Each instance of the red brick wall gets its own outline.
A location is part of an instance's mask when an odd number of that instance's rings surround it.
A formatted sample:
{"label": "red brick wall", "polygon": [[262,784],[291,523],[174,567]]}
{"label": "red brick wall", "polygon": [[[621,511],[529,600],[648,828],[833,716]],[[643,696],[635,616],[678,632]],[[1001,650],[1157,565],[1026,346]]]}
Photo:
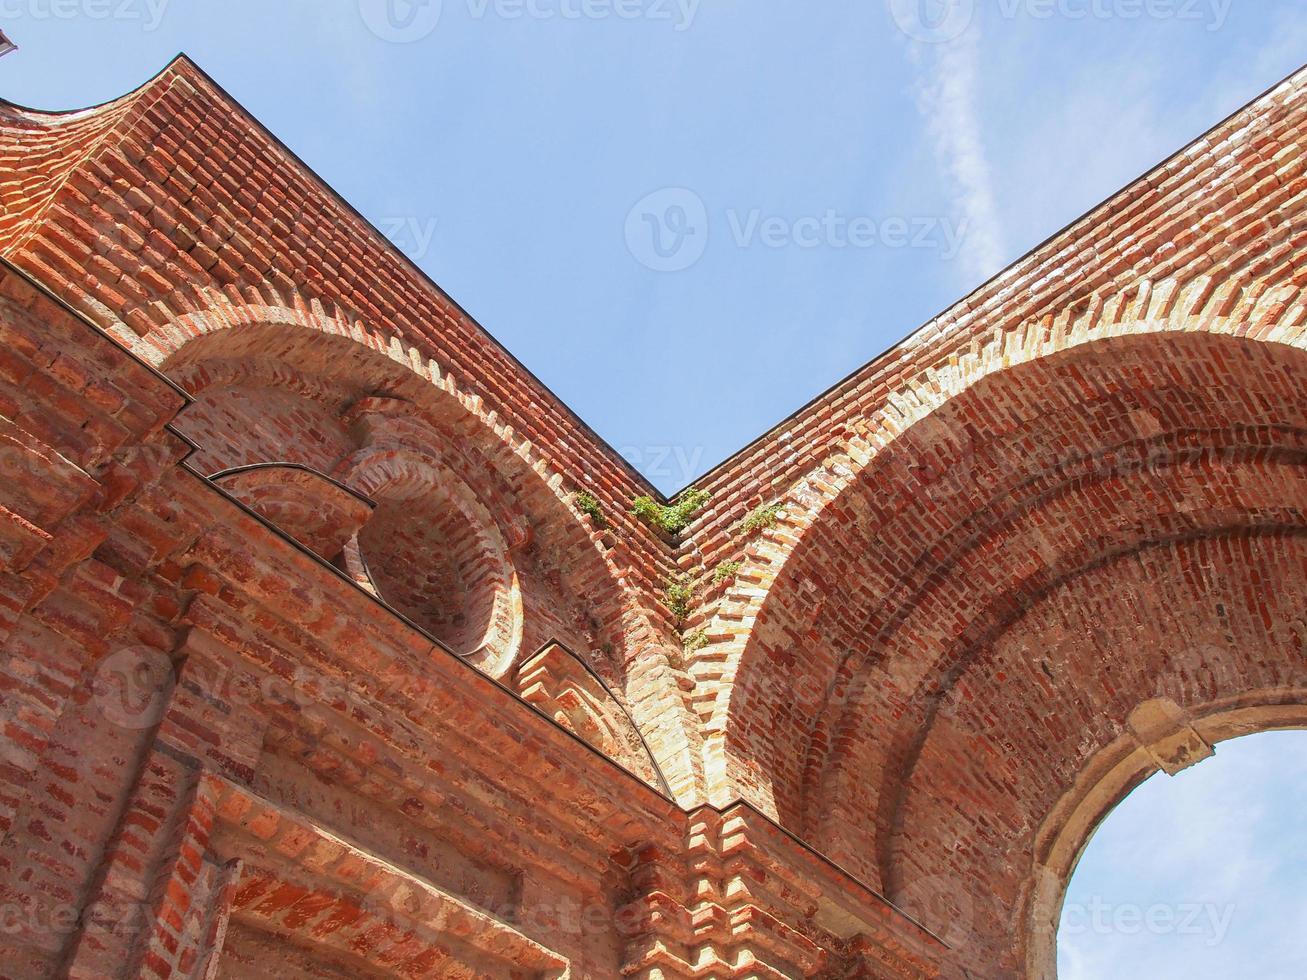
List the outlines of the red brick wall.
{"label": "red brick wall", "polygon": [[[185,396],[8,268],[0,265],[0,386],[6,429],[0,586],[4,600],[0,694],[4,757],[0,778],[0,977],[192,977],[284,971],[291,975],[523,976],[692,976],[704,962],[724,969],[748,955],[765,975],[797,975],[837,963],[882,962],[900,976],[936,976],[939,941],[750,810],[687,812],[656,790],[648,761],[631,760],[637,779],[407,623],[182,462],[191,449],[173,430],[189,418]],[[421,430],[399,385],[392,399],[368,402],[348,427],[352,437],[396,438],[394,411],[410,438]],[[548,526],[531,541],[514,541],[523,581],[544,579],[565,539]],[[537,604],[557,619],[568,607],[562,596],[523,586]],[[638,739],[609,744],[644,752]]]}
{"label": "red brick wall", "polygon": [[[0,266],[0,519],[0,925],[0,976],[205,976],[273,969],[288,975],[537,976],[1007,976],[1048,971],[1050,919],[1078,848],[1100,815],[1146,773],[1190,764],[1232,733],[1304,722],[1301,532],[1307,507],[1307,304],[1303,303],[1305,76],[1284,83],[708,476],[713,501],[682,536],[657,536],[627,512],[645,486],[577,418],[185,59],[131,96],[84,114],[0,110],[0,252],[42,285]],[[661,592],[677,570],[697,583],[697,609],[675,624]],[[601,527],[574,506],[578,488],[594,492],[608,520]],[[746,514],[777,502],[775,525],[744,531]],[[681,631],[705,631],[707,644],[685,653]]]}
{"label": "red brick wall", "polygon": [[[672,565],[668,548],[627,513],[632,499],[650,489],[580,421],[406,260],[183,58],[135,94],[90,114],[54,116],[12,109],[0,123],[11,146],[43,126],[67,170],[64,181],[49,181],[45,156],[18,155],[12,162],[12,209],[24,217],[2,253],[31,271],[65,299],[150,362],[162,365],[190,339],[239,324],[311,320],[402,363],[461,403],[460,437],[475,436],[509,483],[514,513],[526,512],[528,493],[552,513],[550,534],[602,555],[610,578],[627,586],[615,603],[623,611],[600,614],[607,626],[596,645],[611,648],[633,711],[683,799],[693,799],[700,780],[697,728],[674,675],[679,641],[658,596]],[[599,498],[616,533],[599,534],[570,505],[571,495],[582,488]]]}

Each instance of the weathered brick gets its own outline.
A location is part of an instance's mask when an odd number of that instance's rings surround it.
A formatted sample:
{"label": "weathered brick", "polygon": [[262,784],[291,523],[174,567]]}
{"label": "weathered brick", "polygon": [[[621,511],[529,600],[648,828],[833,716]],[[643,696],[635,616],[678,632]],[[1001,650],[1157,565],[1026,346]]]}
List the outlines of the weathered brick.
{"label": "weathered brick", "polygon": [[[1306,722],[1307,304],[1302,298],[1307,74],[1291,78],[704,477],[711,499],[680,535],[656,534],[629,513],[634,496],[656,493],[544,387],[184,58],[142,89],[99,109],[64,116],[0,106],[0,453],[0,902],[29,916],[0,949],[0,975],[31,976],[336,976],[358,963],[399,976],[984,976],[1045,975],[1052,964],[1051,915],[1087,831],[1144,774],[1197,762],[1222,737]],[[680,622],[666,607],[666,581],[684,573],[696,596]]]}

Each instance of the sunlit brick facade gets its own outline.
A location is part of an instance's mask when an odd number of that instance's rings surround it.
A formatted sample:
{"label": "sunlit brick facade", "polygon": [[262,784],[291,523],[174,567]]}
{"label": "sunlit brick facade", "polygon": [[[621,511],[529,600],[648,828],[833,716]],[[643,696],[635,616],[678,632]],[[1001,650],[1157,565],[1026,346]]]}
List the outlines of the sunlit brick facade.
{"label": "sunlit brick facade", "polygon": [[[1053,934],[1066,880],[1097,821],[1148,774],[1183,769],[1235,734],[1307,724],[1307,158],[1307,74],[1286,81],[701,479],[710,502],[675,536],[650,528],[630,508],[652,489],[532,375],[189,61],[181,59],[135,93],[93,110],[56,114],[0,105],[0,977],[900,978],[1053,976]],[[689,614],[674,616],[665,591],[673,579],[693,586]]]}

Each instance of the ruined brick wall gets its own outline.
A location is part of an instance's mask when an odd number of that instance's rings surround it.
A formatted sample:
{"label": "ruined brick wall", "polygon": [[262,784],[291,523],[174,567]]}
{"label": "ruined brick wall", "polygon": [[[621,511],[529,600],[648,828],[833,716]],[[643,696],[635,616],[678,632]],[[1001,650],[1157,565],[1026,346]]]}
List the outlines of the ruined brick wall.
{"label": "ruined brick wall", "polygon": [[[1304,76],[1289,80],[707,476],[712,500],[681,535],[655,534],[628,511],[649,488],[562,404],[194,66],[183,58],[134,94],[94,110],[56,115],[0,106],[0,432],[7,478],[0,494],[0,976],[992,977],[1049,975],[1061,891],[1096,821],[1144,776],[1197,762],[1223,737],[1305,723],[1307,308],[1302,302]],[[695,582],[695,608],[677,623],[661,593],[678,572]],[[577,506],[580,489],[599,500],[603,522]],[[683,651],[680,633],[702,630],[707,643]]]}
{"label": "ruined brick wall", "polygon": [[[1176,705],[1175,728],[1206,718],[1211,729],[1232,705],[1265,707],[1267,724],[1299,724],[1307,683],[1301,555],[1307,398],[1304,133],[1307,79],[1301,72],[1216,128],[709,475],[715,505],[695,532],[704,575],[725,560],[743,562],[730,585],[711,591],[698,619],[713,641],[699,653],[713,680],[695,691],[710,724],[705,751],[710,799],[744,795],[974,955],[971,967],[986,976],[1051,970],[1049,949],[1025,941],[1048,873],[1040,835],[1057,835],[1045,822],[1109,743],[1129,736],[1130,711],[1156,698]],[[776,526],[746,533],[740,522],[754,507],[778,504]],[[1064,884],[1074,860],[1055,875]]]}
{"label": "ruined brick wall", "polygon": [[[696,727],[674,679],[678,643],[672,621],[655,596],[671,570],[671,557],[658,537],[639,533],[628,511],[631,498],[649,489],[572,414],[410,264],[184,58],[131,96],[97,110],[53,116],[10,108],[2,121],[12,154],[6,211],[18,218],[3,252],[146,361],[159,366],[191,340],[241,323],[310,325],[378,352],[462,404],[456,430],[440,434],[448,442],[477,432],[469,451],[490,457],[467,465],[500,470],[515,522],[547,524],[557,539],[538,542],[536,553],[588,550],[599,553],[612,584],[569,583],[576,594],[614,594],[609,608],[587,610],[585,630],[568,623],[576,650],[609,659],[619,687],[683,799],[692,799],[700,782]],[[613,531],[542,516],[566,506],[582,488],[598,497]],[[229,451],[228,460],[308,448],[295,430],[265,431],[262,445]],[[393,372],[355,379],[354,398],[365,383],[387,395]],[[344,349],[324,343],[310,347],[308,371]],[[251,347],[234,355],[273,361],[274,354]],[[51,151],[30,154],[33,135]],[[509,536],[535,533],[528,527],[509,530]],[[206,344],[209,358],[229,356]],[[51,179],[52,156],[62,170]],[[205,352],[180,354],[189,363]],[[559,576],[558,562],[542,574]]]}
{"label": "ruined brick wall", "polygon": [[[933,975],[939,941],[748,808],[685,811],[671,800],[628,714],[578,657],[560,648],[532,672],[526,701],[398,616],[347,574],[189,464],[193,449],[179,433],[196,402],[8,265],[0,268],[0,404],[5,415],[0,688],[0,977],[289,976],[539,977],[689,976],[701,967],[732,971],[742,956],[768,977],[816,972],[852,943],[905,976]],[[320,505],[345,507],[320,484],[308,483]],[[633,773],[595,751],[598,743]]]}

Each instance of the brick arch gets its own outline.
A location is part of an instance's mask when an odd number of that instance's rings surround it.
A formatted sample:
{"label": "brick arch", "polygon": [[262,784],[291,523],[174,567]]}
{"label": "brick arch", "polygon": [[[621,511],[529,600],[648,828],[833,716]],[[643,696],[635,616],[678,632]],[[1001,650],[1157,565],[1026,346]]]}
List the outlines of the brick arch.
{"label": "brick arch", "polygon": [[[572,507],[569,482],[534,445],[440,362],[398,338],[377,333],[343,309],[271,289],[220,290],[187,286],[155,304],[174,312],[170,319],[137,333],[120,320],[104,329],[148,363],[170,374],[192,371],[201,360],[238,362],[256,357],[262,337],[319,355],[333,371],[355,371],[354,399],[380,395],[409,399],[427,420],[458,436],[448,441],[467,448],[463,480],[480,496],[489,482],[513,499],[481,501],[498,518],[526,516],[532,527],[505,528],[505,538],[518,566],[527,558],[558,588],[591,610],[586,624],[552,622],[541,626],[541,616],[557,604],[522,589],[527,618],[525,648],[533,649],[554,638],[591,657],[593,667],[607,678],[652,747],[658,763],[680,794],[691,794],[698,783],[698,758],[691,748],[693,732],[671,732],[666,718],[683,716],[681,692],[664,680],[669,672],[659,617],[651,614],[651,599],[635,587],[620,551]],[[302,375],[308,365],[298,358],[290,371]],[[575,631],[592,628],[593,641]]]}
{"label": "brick arch", "polygon": [[[1057,975],[1056,937],[1069,882],[1095,831],[1130,793],[1152,775],[1163,770],[1154,747],[1132,731],[1100,749],[1082,768],[1080,776],[1048,815],[1036,834],[1028,882],[1018,919],[1020,950],[1016,960],[1025,964],[1027,975],[1035,980],[1054,980]],[[1209,704],[1195,714],[1175,716],[1171,702],[1163,700],[1154,705],[1162,715],[1170,715],[1186,729],[1179,734],[1187,741],[1195,737],[1215,752],[1221,742],[1263,732],[1307,729],[1307,687],[1249,692],[1230,701]]]}
{"label": "brick arch", "polygon": [[[840,665],[841,697],[828,702],[826,713],[810,733],[800,814],[806,832],[891,892],[897,887],[892,871],[904,821],[904,798],[932,728],[953,703],[975,662],[1027,607],[1088,570],[1151,547],[1258,531],[1295,529],[1307,522],[1307,435],[1300,431],[1289,445],[1251,448],[1235,445],[1170,452],[1154,440],[1122,466],[1058,484],[1045,499],[1025,504],[1017,517],[986,527],[972,547],[949,551],[950,569],[928,568],[907,600],[910,610],[894,610],[876,629],[869,659],[850,658]],[[1049,658],[1042,668],[1051,683],[1072,683],[1071,668]],[[1183,501],[1196,490],[1209,492],[1208,499],[1191,508]],[[1092,527],[1076,524],[1092,514]]]}
{"label": "brick arch", "polygon": [[[827,704],[849,698],[837,661],[870,654],[866,639],[844,626],[847,651],[820,650],[822,628],[836,616],[827,605],[834,594],[849,621],[878,607],[886,596],[908,603],[914,569],[932,560],[929,548],[963,532],[977,502],[964,500],[970,474],[955,464],[984,465],[986,449],[978,444],[994,423],[1012,429],[999,389],[977,396],[997,379],[1007,378],[1011,392],[1057,396],[1065,407],[1084,397],[1075,359],[1094,365],[1104,380],[1094,412],[1081,413],[1078,421],[1039,410],[1046,422],[1036,444],[1044,454],[1067,455],[1077,438],[1089,445],[1089,456],[1116,466],[1113,452],[1144,453],[1143,466],[1205,449],[1254,457],[1265,439],[1282,439],[1277,451],[1296,452],[1301,418],[1304,338],[1288,291],[1260,294],[1253,309],[1232,308],[1230,317],[1196,317],[1203,304],[1177,300],[1173,289],[1169,294],[1167,319],[1104,318],[1101,302],[1084,314],[1029,324],[1014,335],[994,337],[887,398],[884,411],[860,424],[848,447],[786,493],[782,522],[752,545],[739,578],[747,586],[723,606],[709,632],[730,638],[715,651],[724,676],[712,708],[707,764],[716,801],[740,793],[792,826],[801,827],[814,761],[850,735],[832,724]],[[882,541],[849,533],[861,524],[871,527],[911,508],[912,515],[899,514],[901,532],[915,519],[916,553],[910,548],[887,555]],[[1177,350],[1193,362],[1187,381],[1233,412],[1209,411],[1204,424],[1177,382]],[[863,578],[852,553],[854,537],[870,553],[881,553],[886,561],[873,588]],[[1292,426],[1266,425],[1271,406],[1298,419]],[[1170,397],[1130,402],[1131,394],[1169,390]],[[1130,408],[1111,421],[1104,414],[1111,399]],[[1240,389],[1251,356],[1261,377]],[[1047,375],[1049,364],[1060,364],[1070,372],[1055,380]],[[1027,451],[1018,439],[1006,451],[1018,459]],[[1261,424],[1265,427],[1243,444],[1241,432]],[[998,497],[1012,491],[991,480],[989,488]],[[814,733],[807,724],[815,716],[824,722]],[[1117,425],[1115,444],[1102,426]],[[1031,492],[1053,493],[1032,483]]]}
{"label": "brick arch", "polygon": [[169,372],[173,379],[193,397],[201,396],[206,390],[243,385],[260,386],[272,386],[305,399],[338,409],[345,396],[340,385],[332,384],[310,374],[291,364],[265,361],[261,363],[241,358],[210,358],[196,361],[184,368],[170,364]]}
{"label": "brick arch", "polygon": [[[1221,740],[1252,732],[1307,725],[1307,533],[1297,530],[1175,540],[1125,554],[1063,583],[986,645],[933,725],[911,777],[888,889],[891,899],[941,934],[976,977],[1055,977],[1054,936],[1065,887],[1094,828],[1141,781],[1157,771],[1175,772],[1205,758]],[[1076,675],[1076,683],[1050,681],[1042,668],[1047,659]],[[1273,596],[1263,586],[1278,583]]]}
{"label": "brick arch", "polygon": [[[469,446],[486,477],[492,470],[503,473],[527,493],[510,501],[482,498],[482,503],[506,526],[513,514],[548,515],[550,530],[571,524],[563,538],[576,547],[571,557],[598,550],[588,530],[576,518],[563,489],[564,480],[535,449],[531,441],[504,425],[477,395],[464,391],[455,376],[398,339],[382,337],[343,313],[330,314],[316,301],[310,305],[278,298],[276,302],[238,305],[219,291],[190,289],[172,299],[169,305],[210,303],[206,308],[183,316],[134,340],[120,336],[135,352],[170,375],[195,373],[211,384],[203,364],[217,363],[216,376],[225,380],[257,376],[262,384],[270,380],[306,397],[334,404],[342,412],[361,399],[382,392],[410,396],[417,409],[457,434],[457,442]],[[335,371],[342,383],[327,385],[303,364],[285,357],[288,341],[298,352],[318,349],[321,365]],[[275,356],[255,369],[251,361],[260,356],[258,335]],[[312,331],[323,336],[308,343],[301,342],[299,331]],[[469,470],[464,471],[464,482],[473,485]],[[565,509],[569,522],[557,520]]]}
{"label": "brick arch", "polygon": [[[375,332],[343,310],[332,310],[317,300],[306,302],[296,296],[284,297],[268,289],[266,296],[251,289],[252,299],[234,298],[221,291],[194,287],[170,295],[159,302],[166,308],[185,311],[140,336],[121,325],[108,331],[146,362],[170,374],[201,356],[212,359],[217,348],[196,343],[234,332],[248,337],[249,328],[288,328],[307,331],[348,342],[345,347],[321,347],[325,354],[349,350],[373,371],[367,385],[388,384],[402,385],[416,379],[424,383],[424,390],[434,393],[427,406],[450,417],[464,418],[489,431],[489,440],[510,450],[540,472],[547,482],[555,476],[528,440],[514,433],[496,430],[496,419],[477,395],[464,390],[457,377],[402,339]],[[303,364],[282,365],[288,379],[305,374]],[[378,357],[394,362],[377,373]],[[241,358],[258,355],[257,349],[240,349]],[[266,335],[276,343],[282,336],[269,331]]]}

